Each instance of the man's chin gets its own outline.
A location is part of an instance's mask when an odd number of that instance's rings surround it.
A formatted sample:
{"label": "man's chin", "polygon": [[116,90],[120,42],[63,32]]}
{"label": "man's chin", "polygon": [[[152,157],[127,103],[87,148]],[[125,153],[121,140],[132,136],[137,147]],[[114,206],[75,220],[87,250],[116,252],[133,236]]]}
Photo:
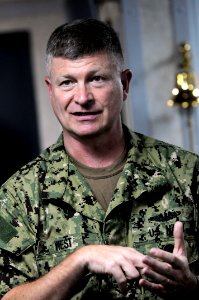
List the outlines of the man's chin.
{"label": "man's chin", "polygon": [[84,139],[99,137],[101,134],[101,132],[100,131],[96,131],[92,132],[88,132],[80,133],[76,133],[75,136],[80,139],[83,138],[81,139],[85,138]]}
{"label": "man's chin", "polygon": [[105,132],[107,131],[107,130],[103,128],[104,129],[92,130],[88,131],[90,130],[84,131],[71,131],[70,133],[74,138],[79,139],[86,139],[99,137],[101,135]]}

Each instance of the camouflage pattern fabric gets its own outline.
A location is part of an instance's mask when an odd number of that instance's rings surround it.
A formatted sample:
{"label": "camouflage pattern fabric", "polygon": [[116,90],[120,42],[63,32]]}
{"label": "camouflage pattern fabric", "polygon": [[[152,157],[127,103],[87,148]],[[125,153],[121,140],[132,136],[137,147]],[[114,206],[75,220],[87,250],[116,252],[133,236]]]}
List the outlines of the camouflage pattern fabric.
{"label": "camouflage pattern fabric", "polygon": [[[186,244],[189,262],[192,269],[198,272],[199,250],[198,200],[199,190],[199,160],[197,155],[137,133],[133,133],[126,129],[131,148],[128,153],[128,158],[107,211],[105,212],[96,200],[84,179],[65,152],[61,135],[56,144],[52,145],[33,161],[26,165],[9,179],[2,187],[0,193],[0,295],[4,295],[10,288],[25,282],[34,280],[48,272],[78,247],[89,244],[112,244],[133,247],[143,253],[147,253],[151,247],[156,246],[169,251],[173,251],[173,227],[176,220],[182,221],[184,225]],[[89,273],[82,282],[78,292],[72,299],[101,299],[104,295],[104,299],[165,299],[141,288],[135,283],[129,284],[129,293],[125,296],[121,294],[114,279],[109,276],[96,275]],[[169,295],[169,299],[176,299],[175,296]]]}

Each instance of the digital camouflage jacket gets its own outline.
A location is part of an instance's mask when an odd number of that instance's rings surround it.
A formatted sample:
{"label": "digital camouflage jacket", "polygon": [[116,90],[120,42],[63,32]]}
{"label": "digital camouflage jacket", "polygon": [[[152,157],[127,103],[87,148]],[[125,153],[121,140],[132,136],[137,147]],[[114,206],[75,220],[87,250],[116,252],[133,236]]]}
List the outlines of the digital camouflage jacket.
{"label": "digital camouflage jacket", "polygon": [[[107,211],[105,212],[94,197],[88,185],[64,150],[62,135],[56,143],[48,148],[32,162],[26,165],[10,178],[1,188],[0,197],[0,295],[4,295],[9,289],[24,282],[31,281],[38,278],[48,272],[57,264],[78,247],[89,244],[109,244],[133,247],[143,253],[147,253],[150,248],[155,246],[169,251],[173,251],[173,226],[177,219],[183,222],[188,257],[191,268],[198,273],[199,247],[198,243],[199,237],[198,211],[199,189],[199,161],[197,155],[183,150],[179,148],[127,130],[131,148],[128,153],[128,158],[115,190]],[[72,299],[117,299],[164,299],[142,289],[135,283],[129,284],[129,290],[126,296],[122,295],[113,278],[89,273],[81,283],[80,291]],[[178,299],[173,295],[169,295],[169,299]]]}

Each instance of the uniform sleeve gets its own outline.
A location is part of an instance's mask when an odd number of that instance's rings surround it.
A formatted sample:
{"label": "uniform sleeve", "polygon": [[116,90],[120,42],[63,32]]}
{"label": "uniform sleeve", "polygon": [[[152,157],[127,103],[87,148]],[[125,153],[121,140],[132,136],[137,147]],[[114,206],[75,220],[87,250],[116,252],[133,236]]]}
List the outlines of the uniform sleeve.
{"label": "uniform sleeve", "polygon": [[[196,234],[197,232],[196,238],[196,242],[197,248],[195,252],[198,253],[198,257],[199,255],[199,159],[197,159],[194,170],[193,174],[193,178],[191,187],[191,191],[192,193],[195,206],[195,211],[196,229]],[[197,260],[190,266],[193,273],[199,276],[199,260]],[[198,288],[199,290],[199,287]]]}
{"label": "uniform sleeve", "polygon": [[193,176],[193,181],[191,189],[192,189],[192,193],[198,208],[199,208],[199,157],[196,162],[194,171]]}
{"label": "uniform sleeve", "polygon": [[1,212],[0,217],[0,296],[2,296],[10,289],[27,281],[33,280],[38,277],[35,259],[35,247],[34,227],[27,213],[27,200],[24,193],[18,194],[17,189],[4,186],[0,191],[0,208]]}

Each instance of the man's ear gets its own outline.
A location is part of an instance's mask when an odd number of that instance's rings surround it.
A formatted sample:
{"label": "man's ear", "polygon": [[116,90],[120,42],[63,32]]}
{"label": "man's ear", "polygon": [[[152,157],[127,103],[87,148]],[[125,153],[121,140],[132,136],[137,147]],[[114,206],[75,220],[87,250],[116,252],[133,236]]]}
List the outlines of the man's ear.
{"label": "man's ear", "polygon": [[45,78],[44,79],[48,89],[49,96],[51,97],[52,92],[52,88],[51,81],[49,77],[50,76],[45,76]]}
{"label": "man's ear", "polygon": [[129,86],[132,76],[132,71],[131,73],[130,69],[127,69],[123,71],[121,77],[121,79],[123,87],[123,96],[124,94],[123,100],[125,101],[128,95],[129,90]]}

